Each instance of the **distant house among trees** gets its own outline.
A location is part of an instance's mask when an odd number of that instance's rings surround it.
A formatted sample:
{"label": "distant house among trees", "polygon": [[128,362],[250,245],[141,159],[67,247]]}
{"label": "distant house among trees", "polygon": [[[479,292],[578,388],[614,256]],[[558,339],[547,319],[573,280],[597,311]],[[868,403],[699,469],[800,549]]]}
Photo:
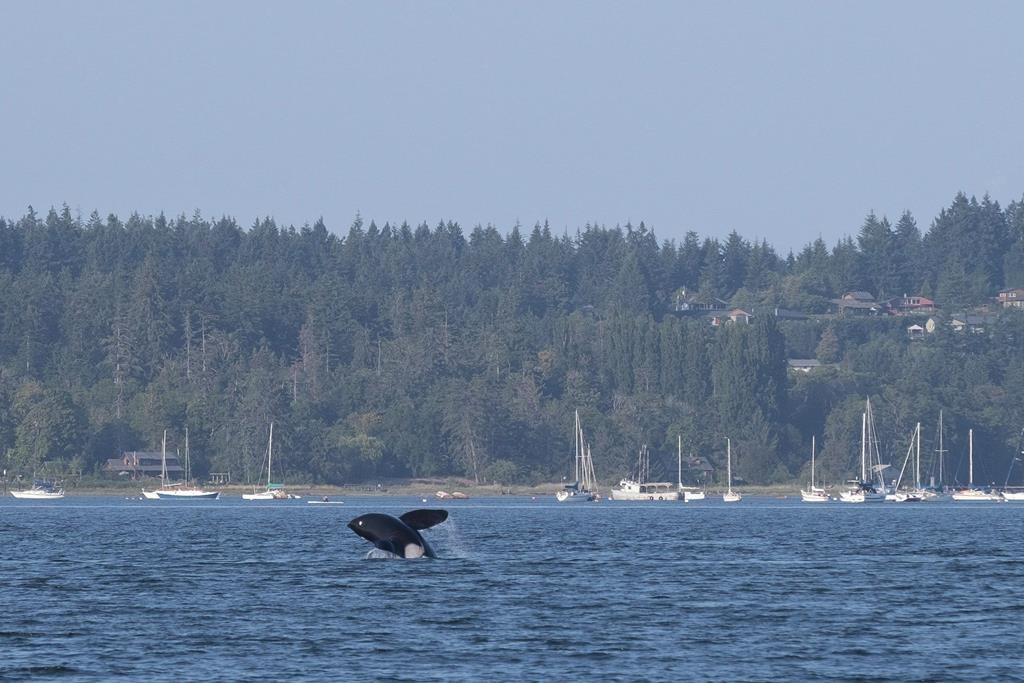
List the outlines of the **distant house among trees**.
{"label": "distant house among trees", "polygon": [[735,323],[744,324],[749,324],[754,316],[750,313],[742,309],[737,308],[725,313],[715,314],[711,316],[711,325],[718,326],[725,324]]}
{"label": "distant house among trees", "polygon": [[905,294],[902,296],[891,299],[886,302],[886,307],[893,313],[897,315],[901,315],[921,313],[930,313],[935,312],[938,308],[935,301],[923,296],[909,296]]}
{"label": "distant house among trees", "polygon": [[851,291],[843,294],[841,298],[832,300],[831,303],[834,312],[840,315],[879,315],[882,311],[882,306],[870,293],[863,291]]}
{"label": "distant house among trees", "polygon": [[[163,467],[161,452],[152,452],[133,451],[122,453],[122,457],[108,459],[103,471],[109,475],[128,477],[133,480],[149,477],[159,478]],[[179,479],[183,477],[184,470],[177,456],[169,454],[166,457],[166,466],[168,479]]]}
{"label": "distant house among trees", "polygon": [[1000,305],[1005,308],[1024,308],[1024,288],[1020,287],[1006,289],[999,291],[997,299]]}
{"label": "distant house among trees", "polygon": [[827,365],[816,359],[788,359],[787,362],[790,371],[808,374],[827,366]]}
{"label": "distant house among trees", "polygon": [[728,307],[728,302],[712,296],[698,293],[688,292],[685,288],[681,288],[676,293],[674,299],[674,309],[676,313],[691,314],[700,314],[717,311],[725,311]]}

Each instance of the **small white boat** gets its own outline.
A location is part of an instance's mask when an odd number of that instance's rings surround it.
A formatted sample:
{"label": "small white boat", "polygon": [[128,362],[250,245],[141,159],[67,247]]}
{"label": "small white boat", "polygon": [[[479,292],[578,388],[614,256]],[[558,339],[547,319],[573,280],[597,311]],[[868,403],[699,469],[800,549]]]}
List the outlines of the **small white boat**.
{"label": "small white boat", "polygon": [[1024,502],[1024,491],[1007,491],[1005,490],[1001,492],[1002,498],[1007,501],[1012,502]]}
{"label": "small white boat", "polygon": [[734,502],[739,502],[742,498],[741,494],[732,490],[731,485],[731,440],[727,438],[727,490],[723,495],[723,502],[729,503]]}
{"label": "small white boat", "polygon": [[808,490],[801,489],[801,497],[803,502],[812,503],[828,502],[830,498],[823,488],[815,486],[815,436],[812,435],[811,463],[810,486]]}
{"label": "small white boat", "polygon": [[64,498],[64,489],[48,482],[35,482],[32,488],[21,490],[10,490],[12,496],[19,499],[42,500],[54,500]]}

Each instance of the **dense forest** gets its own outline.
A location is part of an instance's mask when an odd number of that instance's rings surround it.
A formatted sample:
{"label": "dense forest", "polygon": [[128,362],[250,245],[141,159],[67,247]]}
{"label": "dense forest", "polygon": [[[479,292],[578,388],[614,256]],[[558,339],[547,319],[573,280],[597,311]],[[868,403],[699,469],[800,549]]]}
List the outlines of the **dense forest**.
{"label": "dense forest", "polygon": [[[882,450],[898,467],[916,422],[923,422],[924,450],[932,457],[939,411],[943,410],[948,471],[965,480],[967,428],[975,429],[976,480],[1002,482],[1017,450],[1024,421],[1024,310],[1003,310],[993,301],[1000,288],[1024,286],[1024,200],[1006,206],[960,194],[922,231],[908,212],[894,223],[870,213],[854,235],[829,246],[822,239],[783,256],[765,241],[750,241],[734,231],[723,241],[687,233],[681,242],[659,240],[645,225],[588,226],[574,234],[555,234],[547,226],[461,229],[457,224],[379,226],[357,217],[348,229],[333,232],[321,221],[298,228],[260,219],[246,231],[231,218],[74,216],[67,208],[0,221],[0,454],[9,473],[79,471],[100,477],[104,461],[128,450],[157,450],[164,429],[176,448],[189,428],[193,469],[199,473],[228,472],[235,483],[258,480],[273,420],[276,456],[288,481],[344,484],[400,478],[454,476],[503,484],[557,481],[572,473],[573,411],[579,410],[599,478],[611,483],[628,473],[643,442],[652,450],[652,475],[675,479],[677,434],[687,454],[722,468],[726,438],[731,436],[737,476],[749,483],[791,482],[806,475],[812,434],[817,437],[819,475],[834,483],[859,473],[861,410],[871,395]],[[919,316],[832,314],[829,302],[857,289],[881,300],[906,293],[935,299],[940,311]],[[749,322],[712,325],[708,317],[675,310],[683,292],[718,298],[753,315]],[[990,311],[983,327],[959,331],[948,324],[954,315]],[[812,373],[792,372],[787,362],[795,357],[822,361]],[[936,319],[922,339],[910,339],[907,326]]]}

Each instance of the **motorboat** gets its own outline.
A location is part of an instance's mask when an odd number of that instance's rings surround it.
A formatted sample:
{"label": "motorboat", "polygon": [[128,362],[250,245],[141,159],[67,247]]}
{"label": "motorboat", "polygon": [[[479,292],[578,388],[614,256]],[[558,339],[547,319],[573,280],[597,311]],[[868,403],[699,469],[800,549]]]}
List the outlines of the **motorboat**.
{"label": "motorboat", "polygon": [[647,480],[649,475],[649,453],[646,443],[641,447],[638,459],[637,479],[625,478],[620,481],[618,487],[611,489],[610,496],[612,500],[623,501],[674,501],[679,499],[679,493],[671,482],[651,482]]}

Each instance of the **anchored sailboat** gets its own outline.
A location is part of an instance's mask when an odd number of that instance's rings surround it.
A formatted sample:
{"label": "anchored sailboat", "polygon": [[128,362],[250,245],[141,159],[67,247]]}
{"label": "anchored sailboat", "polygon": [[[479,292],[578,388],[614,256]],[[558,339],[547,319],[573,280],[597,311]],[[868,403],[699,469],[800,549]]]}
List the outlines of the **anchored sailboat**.
{"label": "anchored sailboat", "polygon": [[1001,499],[1000,495],[996,493],[992,493],[979,489],[974,488],[973,481],[973,429],[969,429],[969,480],[967,488],[960,489],[952,494],[953,501],[968,502],[995,502]]}
{"label": "anchored sailboat", "polygon": [[578,409],[575,413],[574,438],[574,481],[570,484],[566,484],[563,489],[557,492],[556,499],[560,502],[590,502],[598,499],[598,494],[590,447],[584,439]]}
{"label": "anchored sailboat", "polygon": [[840,493],[840,501],[848,503],[884,502],[885,498],[881,478],[881,473],[884,467],[880,462],[880,456],[877,463],[870,467],[876,472],[879,480],[879,488],[875,487],[874,483],[868,479],[869,457],[873,459],[878,450],[875,438],[873,420],[871,411],[870,398],[867,398],[865,410],[862,414],[861,465],[861,478],[852,488]]}
{"label": "anchored sailboat", "polygon": [[815,486],[815,436],[812,434],[811,462],[810,485],[808,490],[801,490],[802,501],[812,503],[828,502],[830,498],[823,488]]}
{"label": "anchored sailboat", "polygon": [[265,491],[256,491],[255,485],[252,494],[242,494],[243,500],[281,500],[296,499],[300,496],[293,495],[285,491],[282,485],[272,484],[271,474],[272,470],[273,436],[273,424],[271,421],[267,455],[267,482]]}
{"label": "anchored sailboat", "polygon": [[687,486],[683,486],[682,480],[681,439],[681,435],[677,435],[677,439],[678,495],[678,499],[688,502],[704,500],[706,496],[704,490],[700,488]]}
{"label": "anchored sailboat", "polygon": [[[187,500],[215,500],[219,498],[220,491],[207,491],[191,483],[190,458],[188,436],[188,428],[185,432],[185,480],[179,484],[165,485],[155,492],[156,497],[160,499]],[[166,431],[165,429],[162,444],[162,474],[166,477]]]}
{"label": "anchored sailboat", "polygon": [[741,494],[732,490],[731,485],[731,439],[727,438],[727,490],[723,495],[723,501],[727,503],[734,502],[739,502],[742,498]]}

